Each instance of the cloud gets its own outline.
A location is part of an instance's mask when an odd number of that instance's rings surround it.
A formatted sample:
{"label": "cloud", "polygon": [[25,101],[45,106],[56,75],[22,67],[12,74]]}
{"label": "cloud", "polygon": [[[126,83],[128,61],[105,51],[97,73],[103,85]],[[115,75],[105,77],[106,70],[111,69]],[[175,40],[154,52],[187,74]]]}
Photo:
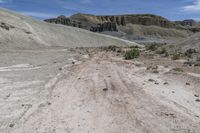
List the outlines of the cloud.
{"label": "cloud", "polygon": [[5,0],[0,0],[0,4],[5,3],[9,2]]}
{"label": "cloud", "polygon": [[31,12],[21,11],[23,12],[19,12],[21,13],[28,16],[40,18],[49,18],[57,16],[56,14],[47,13],[37,12]]}
{"label": "cloud", "polygon": [[200,0],[197,0],[193,1],[193,4],[189,5],[183,7],[183,11],[190,12],[196,12],[200,11]]}

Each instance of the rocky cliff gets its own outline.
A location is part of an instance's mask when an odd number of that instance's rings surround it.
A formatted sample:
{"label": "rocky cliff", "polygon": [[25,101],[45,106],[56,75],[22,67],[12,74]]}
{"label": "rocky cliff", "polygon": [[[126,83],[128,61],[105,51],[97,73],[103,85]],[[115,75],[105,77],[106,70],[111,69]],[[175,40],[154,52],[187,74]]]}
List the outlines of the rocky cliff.
{"label": "rocky cliff", "polygon": [[60,24],[76,27],[85,29],[95,32],[111,31],[118,31],[117,28],[117,24],[112,22],[106,22],[92,23],[89,21],[83,21],[80,19],[78,19],[68,18],[62,15],[56,18],[49,19],[43,20],[46,22],[58,24]]}
{"label": "rocky cliff", "polygon": [[[175,21],[175,22],[167,20],[167,19],[160,16],[149,14],[124,15],[109,15],[99,16],[87,14],[83,14],[79,13],[68,18],[64,16],[60,16],[57,18],[45,20],[47,22],[66,25],[81,28],[95,32],[98,32],[114,36],[133,41],[132,40],[136,41],[138,39],[136,38],[141,38],[146,41],[146,38],[152,40],[150,41],[158,39],[162,41],[164,40],[172,42],[178,38],[181,39],[185,38],[191,35],[195,32],[196,32],[200,31],[200,28],[193,25],[197,25],[193,21],[189,20],[181,21]],[[173,41],[169,40],[173,39]],[[189,27],[187,26],[190,25]]]}
{"label": "rocky cliff", "polygon": [[168,20],[160,16],[153,15],[149,14],[133,15],[123,15],[105,16],[98,16],[86,14],[79,14],[81,13],[73,15],[72,16],[68,18],[64,16],[63,15],[56,18],[44,20],[47,22],[66,25],[77,27],[79,27],[96,32],[109,31],[118,31],[117,28],[117,26],[126,26],[126,24],[137,24],[149,26],[152,25],[168,28],[173,28],[175,27],[175,23]]}
{"label": "rocky cliff", "polygon": [[124,26],[129,23],[134,24],[138,24],[145,25],[150,26],[148,25],[153,25],[157,26],[170,28],[175,27],[175,23],[168,20],[160,16],[149,14],[131,15],[122,15],[104,16],[99,16],[84,14],[76,14],[70,17],[70,18],[81,21],[85,21],[93,23],[98,23],[109,22],[116,23],[118,25],[122,25]]}

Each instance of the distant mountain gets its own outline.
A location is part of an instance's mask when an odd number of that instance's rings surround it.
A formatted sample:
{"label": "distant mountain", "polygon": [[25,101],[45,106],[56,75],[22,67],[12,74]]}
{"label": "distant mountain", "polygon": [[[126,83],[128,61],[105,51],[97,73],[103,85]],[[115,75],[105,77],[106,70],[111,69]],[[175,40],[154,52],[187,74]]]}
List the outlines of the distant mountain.
{"label": "distant mountain", "polygon": [[[176,24],[160,16],[158,16],[150,14],[132,15],[123,15],[105,16],[98,16],[87,14],[83,14],[77,13],[79,14],[72,15],[72,16],[68,18],[62,15],[57,18],[50,19],[44,20],[47,22],[54,23],[58,24],[71,25],[75,27],[79,27],[87,29],[91,29],[92,26],[96,26],[102,24],[106,24],[104,23],[110,24],[108,23],[115,25],[113,26],[119,25],[124,26],[127,24],[139,24],[148,26],[153,25],[168,28],[174,28]],[[104,29],[109,31],[109,27],[108,29]]]}
{"label": "distant mountain", "polygon": [[192,19],[185,19],[187,20],[179,21],[175,21],[176,24],[179,24],[183,26],[190,26],[191,27],[196,26],[200,26],[200,22],[198,22]]}
{"label": "distant mountain", "polygon": [[[137,41],[142,43],[145,42],[154,41],[152,42],[170,43],[179,42],[180,40],[185,38],[191,35],[195,32],[196,32],[200,31],[200,26],[194,22],[188,20],[182,21],[175,21],[175,22],[167,20],[166,18],[160,16],[149,14],[115,15],[96,16],[94,15],[77,13],[79,14],[72,15],[71,17],[59,16],[60,17],[44,20],[45,21],[50,23],[61,24],[76,27],[81,28],[95,32],[99,32],[104,34],[108,34],[114,36],[133,41]],[[192,26],[187,26],[188,24]]]}

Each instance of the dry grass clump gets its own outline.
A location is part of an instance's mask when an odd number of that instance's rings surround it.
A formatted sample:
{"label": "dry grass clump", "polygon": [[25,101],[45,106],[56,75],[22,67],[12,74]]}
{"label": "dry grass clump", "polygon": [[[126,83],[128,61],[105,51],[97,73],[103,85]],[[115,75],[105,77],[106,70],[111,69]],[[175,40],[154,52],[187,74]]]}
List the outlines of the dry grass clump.
{"label": "dry grass clump", "polygon": [[140,54],[140,51],[138,49],[134,48],[125,52],[124,57],[126,60],[130,60],[136,58],[138,58]]}

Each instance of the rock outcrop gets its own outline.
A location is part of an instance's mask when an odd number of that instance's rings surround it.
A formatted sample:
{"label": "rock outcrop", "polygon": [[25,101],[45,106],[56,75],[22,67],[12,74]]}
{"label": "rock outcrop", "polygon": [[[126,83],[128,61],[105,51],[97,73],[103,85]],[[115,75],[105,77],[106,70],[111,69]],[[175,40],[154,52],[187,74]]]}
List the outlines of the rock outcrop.
{"label": "rock outcrop", "polygon": [[63,15],[59,16],[57,18],[53,18],[44,20],[46,22],[58,24],[69,25],[71,25],[71,20]]}
{"label": "rock outcrop", "polygon": [[194,20],[190,19],[186,19],[188,20],[179,21],[175,21],[176,24],[179,24],[183,26],[195,26],[199,24],[199,23]]}
{"label": "rock outcrop", "polygon": [[7,24],[3,22],[0,22],[0,28],[10,31],[8,30],[15,28],[14,26]]}
{"label": "rock outcrop", "polygon": [[110,31],[118,31],[116,23],[108,22],[106,22],[102,24],[97,24],[97,26],[91,26],[90,31],[97,32]]}
{"label": "rock outcrop", "polygon": [[88,22],[81,22],[81,20],[74,19],[65,17],[65,16],[62,15],[56,18],[49,19],[43,20],[46,22],[58,24],[60,24],[76,27],[85,29],[95,32],[111,31],[118,31],[117,26],[117,24],[112,22],[106,22],[98,23],[88,24]]}
{"label": "rock outcrop", "polygon": [[95,15],[85,14],[78,13],[68,18],[64,16],[60,16],[57,18],[53,19],[45,20],[47,22],[60,24],[72,26],[81,28],[92,31],[93,32],[98,32],[110,35],[129,40],[135,40],[133,41],[139,40],[141,43],[141,37],[143,41],[144,39],[152,41],[156,40],[163,42],[163,40],[167,40],[165,42],[173,43],[177,40],[179,41],[195,33],[200,31],[200,26],[193,26],[197,24],[193,20],[175,21],[170,21],[163,17],[155,15],[149,14],[115,15],[109,15],[99,16]]}
{"label": "rock outcrop", "polygon": [[137,15],[122,15],[104,16],[98,16],[86,14],[82,14],[78,13],[79,14],[72,15],[72,16],[68,18],[62,15],[56,18],[44,20],[47,22],[53,23],[66,25],[76,27],[83,28],[94,32],[113,31],[118,31],[117,27],[120,26],[125,26],[128,24],[136,24],[149,26],[152,25],[168,28],[172,28],[175,27],[175,23],[172,22],[162,17],[154,15],[149,14]]}
{"label": "rock outcrop", "polygon": [[79,14],[81,13],[71,16],[70,18],[81,21],[82,20],[93,23],[99,23],[110,22],[118,24],[116,25],[120,25],[124,26],[129,23],[133,24],[148,25],[146,26],[153,25],[162,27],[171,28],[175,27],[175,23],[168,20],[160,16],[158,16],[150,14],[132,15],[122,15],[104,16],[99,16],[84,14]]}

